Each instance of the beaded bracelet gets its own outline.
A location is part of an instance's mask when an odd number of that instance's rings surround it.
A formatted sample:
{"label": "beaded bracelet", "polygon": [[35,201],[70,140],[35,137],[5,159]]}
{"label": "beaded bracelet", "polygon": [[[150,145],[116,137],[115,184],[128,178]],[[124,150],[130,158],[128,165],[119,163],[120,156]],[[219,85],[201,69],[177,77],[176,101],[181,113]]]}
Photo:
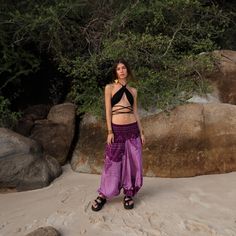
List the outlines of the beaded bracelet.
{"label": "beaded bracelet", "polygon": [[108,134],[113,134],[113,131],[112,130],[108,130]]}

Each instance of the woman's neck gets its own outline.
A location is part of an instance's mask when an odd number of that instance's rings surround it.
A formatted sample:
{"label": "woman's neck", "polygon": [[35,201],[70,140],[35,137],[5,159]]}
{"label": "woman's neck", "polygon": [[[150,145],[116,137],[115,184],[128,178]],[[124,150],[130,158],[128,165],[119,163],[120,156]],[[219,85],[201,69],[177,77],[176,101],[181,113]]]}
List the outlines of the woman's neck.
{"label": "woman's neck", "polygon": [[123,85],[126,85],[127,84],[127,80],[125,79],[118,79],[119,83]]}

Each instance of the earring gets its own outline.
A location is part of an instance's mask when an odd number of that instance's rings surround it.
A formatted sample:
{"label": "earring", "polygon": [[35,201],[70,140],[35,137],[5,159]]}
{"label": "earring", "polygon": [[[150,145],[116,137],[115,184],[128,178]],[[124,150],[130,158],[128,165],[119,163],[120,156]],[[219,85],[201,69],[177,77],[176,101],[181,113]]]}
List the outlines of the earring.
{"label": "earring", "polygon": [[115,83],[117,84],[118,83],[118,79],[115,79]]}

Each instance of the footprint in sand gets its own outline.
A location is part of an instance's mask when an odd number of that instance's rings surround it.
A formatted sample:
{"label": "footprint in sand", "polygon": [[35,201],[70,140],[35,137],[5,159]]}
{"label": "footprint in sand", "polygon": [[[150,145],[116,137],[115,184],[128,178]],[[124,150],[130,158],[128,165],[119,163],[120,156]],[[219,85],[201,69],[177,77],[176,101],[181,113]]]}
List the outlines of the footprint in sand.
{"label": "footprint in sand", "polygon": [[194,204],[198,204],[206,208],[210,208],[210,205],[202,201],[198,195],[194,194],[190,194],[189,198],[190,202]]}
{"label": "footprint in sand", "polygon": [[[126,234],[132,233],[131,234],[139,236],[167,236],[160,231],[160,228],[158,224],[158,216],[156,213],[148,214],[147,212],[142,214],[142,215],[138,213],[135,211],[132,212],[130,212],[130,214],[132,213],[135,217],[122,218],[123,222],[122,226],[123,224],[122,231],[124,232],[124,236]],[[140,218],[141,216],[141,220]]]}
{"label": "footprint in sand", "polygon": [[6,223],[4,223],[0,224],[0,230],[4,228],[8,223],[7,221]]}
{"label": "footprint in sand", "polygon": [[160,229],[160,224],[159,226],[158,221],[161,219],[159,219],[157,214],[155,213],[153,213],[147,216],[147,218],[149,223],[152,228],[156,229]]}
{"label": "footprint in sand", "polygon": [[125,228],[134,229],[141,228],[141,224],[140,224],[134,220],[136,219],[134,218],[123,218],[122,216],[122,222],[125,227]]}
{"label": "footprint in sand", "polygon": [[86,214],[89,209],[90,211],[90,205],[92,205],[92,202],[90,201],[84,205],[84,211]]}
{"label": "footprint in sand", "polygon": [[17,233],[24,233],[22,232],[26,233],[24,232],[30,231],[34,228],[36,227],[34,226],[38,226],[42,223],[40,221],[35,219],[36,220],[34,220],[28,224],[25,225],[16,229],[15,231],[16,235],[20,235]]}
{"label": "footprint in sand", "polygon": [[150,228],[141,227],[141,229],[140,227],[136,233],[136,235],[145,236],[164,236],[164,234],[158,230]]}
{"label": "footprint in sand", "polygon": [[205,233],[202,235],[219,236],[224,236],[219,234],[212,228],[212,227],[208,225],[198,221],[194,220],[186,220],[183,222],[185,227],[188,231],[199,233]]}
{"label": "footprint in sand", "polygon": [[102,215],[94,216],[93,215],[89,217],[89,223],[94,224],[101,222],[104,223],[105,221],[105,216]]}
{"label": "footprint in sand", "polygon": [[87,233],[87,230],[85,229],[81,229],[80,231],[80,235],[83,235]]}
{"label": "footprint in sand", "polygon": [[226,229],[224,230],[227,234],[227,235],[231,236],[235,236],[236,234],[236,229],[232,230],[234,229]]}
{"label": "footprint in sand", "polygon": [[52,214],[47,218],[46,217],[46,222],[49,224],[55,225],[53,224],[59,225],[63,225],[67,226],[68,224],[68,222],[73,221],[73,217],[75,213],[66,211],[67,210],[58,210]]}
{"label": "footprint in sand", "polygon": [[90,216],[89,219],[89,223],[93,225],[95,227],[99,227],[97,228],[102,229],[106,231],[112,231],[112,230],[108,224],[106,222],[106,217],[101,215],[97,216]]}
{"label": "footprint in sand", "polygon": [[22,229],[23,228],[17,228],[15,231],[15,233],[21,233]]}
{"label": "footprint in sand", "polygon": [[64,189],[59,191],[58,195],[61,196],[61,203],[66,203],[71,197],[78,189],[78,187],[75,187],[65,190]]}

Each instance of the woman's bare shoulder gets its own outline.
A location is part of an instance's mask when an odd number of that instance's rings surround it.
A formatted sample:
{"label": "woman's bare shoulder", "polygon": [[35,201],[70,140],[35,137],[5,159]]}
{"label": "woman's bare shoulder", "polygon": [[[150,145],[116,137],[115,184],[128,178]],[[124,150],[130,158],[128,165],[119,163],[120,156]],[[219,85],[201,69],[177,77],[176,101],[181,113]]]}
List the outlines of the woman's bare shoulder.
{"label": "woman's bare shoulder", "polygon": [[109,83],[111,84],[106,84],[105,89],[111,90],[114,86],[114,83]]}
{"label": "woman's bare shoulder", "polygon": [[136,95],[137,93],[137,89],[133,87],[131,87],[129,86],[130,89],[133,94]]}
{"label": "woman's bare shoulder", "polygon": [[114,88],[114,83],[109,83],[111,84],[107,84],[105,87],[105,93],[107,93],[112,94],[112,92]]}

